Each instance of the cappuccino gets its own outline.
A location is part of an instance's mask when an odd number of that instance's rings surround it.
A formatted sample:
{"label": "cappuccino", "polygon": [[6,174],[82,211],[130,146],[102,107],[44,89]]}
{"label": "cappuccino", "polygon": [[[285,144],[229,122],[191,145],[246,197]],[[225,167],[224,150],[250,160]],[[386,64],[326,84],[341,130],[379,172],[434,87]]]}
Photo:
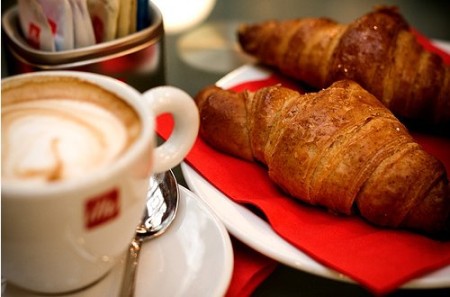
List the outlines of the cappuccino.
{"label": "cappuccino", "polygon": [[[80,290],[100,280],[118,263],[128,247],[145,208],[149,178],[152,172],[163,172],[179,164],[186,155],[196,139],[199,122],[197,108],[192,98],[182,90],[169,86],[162,86],[148,90],[142,94],[130,86],[110,77],[81,71],[49,71],[29,73],[2,79],[2,144],[1,235],[2,252],[1,271],[8,284],[6,290],[15,286],[36,292],[58,294]],[[157,147],[154,129],[156,117],[166,112],[173,116],[174,128],[168,140]]]}
{"label": "cappuccino", "polygon": [[142,128],[139,118],[133,108],[115,94],[89,82],[73,77],[40,76],[32,78],[25,78],[2,83],[2,136],[2,183],[34,182],[39,183],[52,183],[76,178],[101,168],[116,161],[139,136]]}

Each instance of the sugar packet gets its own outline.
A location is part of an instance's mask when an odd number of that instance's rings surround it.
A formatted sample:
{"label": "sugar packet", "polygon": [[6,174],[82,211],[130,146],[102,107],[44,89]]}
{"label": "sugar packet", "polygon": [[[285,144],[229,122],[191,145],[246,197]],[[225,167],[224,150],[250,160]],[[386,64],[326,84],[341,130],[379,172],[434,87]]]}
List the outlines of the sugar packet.
{"label": "sugar packet", "polygon": [[120,0],[118,25],[117,30],[117,37],[123,37],[136,32],[136,23],[137,5],[136,0]]}
{"label": "sugar packet", "polygon": [[25,38],[30,46],[34,48],[46,51],[56,51],[54,37],[51,29],[41,5],[37,0],[18,0],[19,20],[20,26]]}
{"label": "sugar packet", "polygon": [[95,37],[93,28],[89,12],[86,0],[69,0],[73,15],[74,40],[76,48],[86,47],[95,44]]}
{"label": "sugar packet", "polygon": [[72,11],[68,0],[38,0],[46,16],[48,24],[49,24],[53,34],[54,38],[55,45],[56,51],[69,50],[74,48],[74,32]]}
{"label": "sugar packet", "polygon": [[119,0],[88,0],[87,2],[90,15],[95,36],[95,39],[97,43],[108,41],[115,39],[117,32],[117,27],[119,12]]}
{"label": "sugar packet", "polygon": [[146,28],[150,25],[151,21],[150,9],[149,4],[149,0],[136,0],[137,1],[137,5],[136,26],[136,30],[139,31]]}

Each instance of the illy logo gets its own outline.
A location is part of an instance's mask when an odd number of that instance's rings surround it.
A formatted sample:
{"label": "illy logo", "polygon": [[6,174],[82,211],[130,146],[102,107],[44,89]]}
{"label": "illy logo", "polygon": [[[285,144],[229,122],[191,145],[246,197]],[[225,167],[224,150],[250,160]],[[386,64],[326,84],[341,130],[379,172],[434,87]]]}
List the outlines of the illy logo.
{"label": "illy logo", "polygon": [[30,23],[28,29],[28,40],[29,44],[38,49],[40,48],[40,36],[41,30],[39,26],[34,23]]}
{"label": "illy logo", "polygon": [[85,204],[84,217],[85,215],[85,228],[91,229],[107,222],[113,219],[119,215],[120,211],[119,196],[119,192],[116,188],[106,193],[89,199]]}

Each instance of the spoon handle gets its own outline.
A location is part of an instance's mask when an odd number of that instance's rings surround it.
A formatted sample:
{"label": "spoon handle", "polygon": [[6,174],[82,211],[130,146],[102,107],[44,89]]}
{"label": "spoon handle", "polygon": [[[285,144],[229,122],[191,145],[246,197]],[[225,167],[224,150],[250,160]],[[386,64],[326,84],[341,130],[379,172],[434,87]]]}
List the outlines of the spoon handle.
{"label": "spoon handle", "polygon": [[120,292],[119,296],[124,297],[130,297],[134,296],[135,286],[135,280],[137,272],[137,268],[143,239],[137,236],[136,236],[131,243],[128,251],[125,266]]}

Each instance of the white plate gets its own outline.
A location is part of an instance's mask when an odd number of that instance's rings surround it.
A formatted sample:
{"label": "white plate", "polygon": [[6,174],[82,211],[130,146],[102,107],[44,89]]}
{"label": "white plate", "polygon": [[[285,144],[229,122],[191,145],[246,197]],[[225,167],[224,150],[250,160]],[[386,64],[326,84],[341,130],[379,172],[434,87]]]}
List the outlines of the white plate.
{"label": "white plate", "polygon": [[[233,253],[230,238],[224,226],[205,203],[193,193],[181,186],[180,187],[181,197],[177,217],[164,235],[144,243],[139,262],[135,297],[146,296],[170,297],[177,296],[221,296],[225,294],[231,280],[233,265]],[[64,297],[104,297],[118,296],[124,266],[122,261],[101,281],[85,290],[70,294],[65,294]],[[29,293],[9,285],[2,296],[43,296]]]}
{"label": "white plate", "polygon": [[[352,282],[349,278],[317,262],[313,259],[293,246],[275,233],[268,223],[244,207],[232,201],[207,181],[192,168],[184,162],[181,166],[185,179],[190,189],[193,191],[213,209],[231,234],[252,248],[269,257],[291,267],[320,276],[337,280]],[[271,74],[269,70],[253,65],[244,65],[228,74],[215,84],[224,88],[228,88],[247,81],[266,79]],[[450,286],[450,265],[444,268],[419,278],[412,280],[404,285],[403,288],[437,288]],[[450,42],[439,41],[435,43],[450,52]]]}

